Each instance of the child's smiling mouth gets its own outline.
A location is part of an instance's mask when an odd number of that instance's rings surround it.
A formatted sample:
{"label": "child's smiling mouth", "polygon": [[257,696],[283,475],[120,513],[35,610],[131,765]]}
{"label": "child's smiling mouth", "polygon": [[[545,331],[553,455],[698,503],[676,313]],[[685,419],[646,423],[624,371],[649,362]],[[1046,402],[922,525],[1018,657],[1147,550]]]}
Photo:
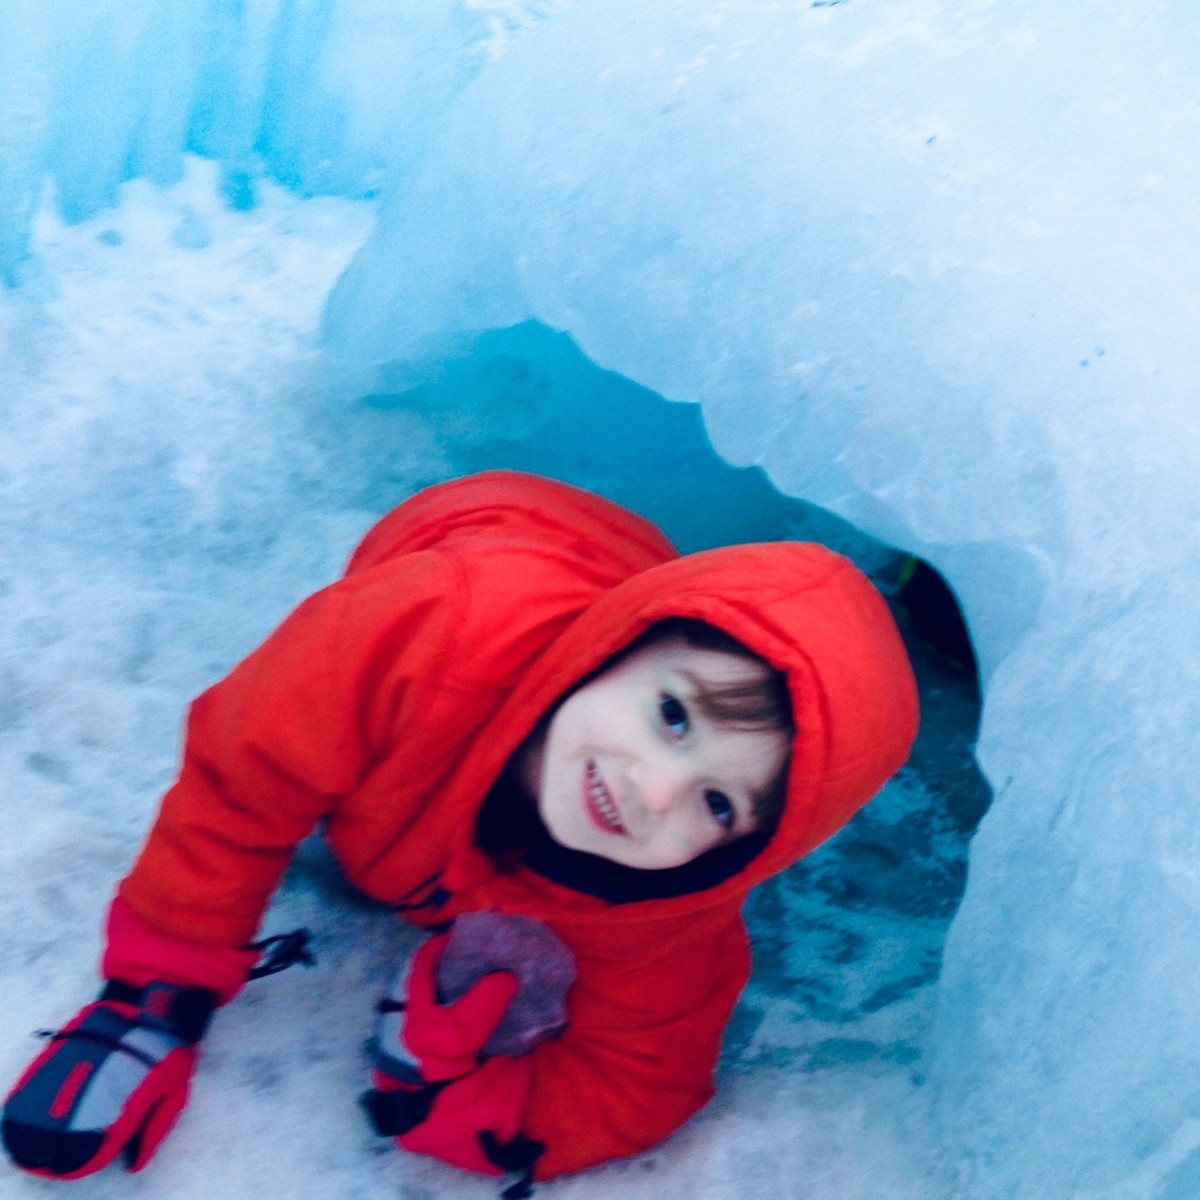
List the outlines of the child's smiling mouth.
{"label": "child's smiling mouth", "polygon": [[604,832],[619,835],[627,835],[628,831],[622,823],[615,803],[601,778],[594,762],[590,760],[586,763],[584,797],[586,810],[593,823]]}

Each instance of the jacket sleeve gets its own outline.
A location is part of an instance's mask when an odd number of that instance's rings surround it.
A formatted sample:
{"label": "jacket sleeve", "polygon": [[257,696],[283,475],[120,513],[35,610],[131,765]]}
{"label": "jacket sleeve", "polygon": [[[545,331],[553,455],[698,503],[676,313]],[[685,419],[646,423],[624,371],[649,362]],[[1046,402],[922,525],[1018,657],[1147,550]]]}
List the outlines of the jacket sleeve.
{"label": "jacket sleeve", "polygon": [[568,1026],[560,1038],[545,1042],[521,1059],[490,1059],[481,1069],[442,1090],[425,1121],[399,1140],[406,1149],[431,1154],[455,1165],[495,1173],[504,1161],[487,1155],[487,1145],[504,1147],[532,1139],[544,1149],[534,1168],[534,1177],[542,1180],[647,1149],[671,1134],[710,1099],[722,1035],[749,972],[749,944],[739,916],[709,937],[632,965],[627,958],[585,966],[571,993]]}
{"label": "jacket sleeve", "polygon": [[453,565],[435,550],[339,581],[303,602],[258,649],[191,705],[180,774],[165,796],[141,854],[118,890],[119,899],[154,929],[187,942],[235,948],[250,940],[295,848],[387,751],[401,706],[432,702],[424,693],[436,687],[428,665],[442,654],[454,621]]}

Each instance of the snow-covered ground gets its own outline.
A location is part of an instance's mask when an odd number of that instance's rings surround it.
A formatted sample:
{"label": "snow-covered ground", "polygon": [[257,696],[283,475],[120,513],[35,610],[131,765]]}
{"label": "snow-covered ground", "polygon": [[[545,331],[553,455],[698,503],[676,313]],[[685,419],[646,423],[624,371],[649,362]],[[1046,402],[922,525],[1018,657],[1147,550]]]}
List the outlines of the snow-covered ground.
{"label": "snow-covered ground", "polygon": [[[2,1070],[14,1075],[32,1048],[22,1032],[60,1020],[88,990],[99,914],[171,772],[181,706],[338,565],[373,514],[427,482],[495,461],[552,470],[642,507],[685,543],[818,532],[888,565],[888,555],[741,476],[720,485],[702,451],[655,475],[610,463],[700,432],[696,400],[717,452],[941,569],[960,595],[980,656],[984,706],[977,757],[996,799],[972,844],[965,896],[943,942],[980,787],[935,728],[926,766],[900,779],[863,827],[759,901],[762,965],[732,1036],[720,1100],[655,1155],[557,1186],[560,1195],[667,1192],[1043,1200],[1189,1200],[1200,1192],[1195,930],[1200,908],[1195,790],[1200,697],[1199,243],[1193,211],[1200,186],[1200,21],[1185,5],[976,0],[655,0],[196,0],[0,3],[0,625],[1,878]],[[486,1195],[490,1187],[373,1147],[354,1108],[366,1016],[395,928],[345,895],[316,847],[306,849],[270,920],[319,928],[321,965],[261,985],[221,1018],[186,1121],[150,1172],[76,1184],[79,1195],[232,1193]],[[5,1173],[0,1195],[41,1195],[50,1186]]]}

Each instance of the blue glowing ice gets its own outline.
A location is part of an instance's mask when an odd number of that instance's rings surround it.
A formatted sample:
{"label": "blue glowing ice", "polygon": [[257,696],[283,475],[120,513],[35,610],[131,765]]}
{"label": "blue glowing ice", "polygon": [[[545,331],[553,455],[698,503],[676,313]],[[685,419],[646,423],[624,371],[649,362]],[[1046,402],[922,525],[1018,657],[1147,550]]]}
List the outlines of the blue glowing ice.
{"label": "blue glowing ice", "polygon": [[[172,762],[172,724],[182,702],[253,642],[289,602],[328,576],[374,510],[500,445],[535,448],[600,487],[621,488],[555,425],[558,404],[698,401],[714,447],[730,463],[763,465],[775,484],[938,566],[959,593],[980,655],[985,701],[977,755],[997,797],[972,846],[968,885],[925,1008],[857,1018],[850,1035],[780,1083],[736,1067],[716,1107],[649,1162],[562,1184],[561,1195],[694,1193],[1047,1200],[1191,1200],[1200,1186],[1200,1126],[1193,1114],[1200,1031],[1193,960],[1200,891],[1195,793],[1200,662],[1199,338],[1200,22],[1187,6],[926,0],[654,0],[97,0],[0,3],[0,530],[0,742],[8,812],[23,834],[0,845],[0,947],[10,1031],[46,1022],[45,995],[73,997],[86,974],[100,894],[122,870]],[[267,1191],[283,1171],[295,1196],[391,1195],[394,1165],[364,1151],[353,1113],[310,1097],[358,1087],[351,1020],[322,1068],[249,1004],[239,1034],[216,1032],[213,1060],[236,1064],[196,1096],[192,1141],[155,1164],[164,1194],[192,1195],[215,1170]],[[352,1010],[377,962],[365,951],[323,977]],[[777,1008],[743,1038],[740,1062],[797,1034]],[[313,857],[280,903],[301,921],[329,868]],[[334,928],[376,950],[385,935],[347,900]],[[465,1197],[477,1186],[418,1163],[411,1184]],[[279,983],[295,1022],[316,1022],[304,979]],[[866,1044],[916,1047],[915,1058],[854,1060]],[[894,930],[896,962],[909,958],[917,919]],[[281,1147],[263,1183],[259,1138]],[[32,1184],[3,1175],[0,1194],[33,1195]],[[28,1048],[9,1044],[0,1063],[10,1075]],[[121,1195],[125,1180],[105,1177],[95,1195]],[[232,1126],[249,1149],[228,1163]]]}

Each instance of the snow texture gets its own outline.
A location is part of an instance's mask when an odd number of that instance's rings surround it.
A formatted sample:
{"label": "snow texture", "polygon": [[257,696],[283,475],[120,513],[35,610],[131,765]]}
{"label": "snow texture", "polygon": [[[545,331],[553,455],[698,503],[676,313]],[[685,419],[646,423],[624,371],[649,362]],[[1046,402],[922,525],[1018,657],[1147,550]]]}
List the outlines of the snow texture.
{"label": "snow texture", "polygon": [[[969,0],[654,0],[235,0],[0,3],[0,338],[0,762],[5,783],[0,936],[8,1075],[32,1053],[19,1033],[67,1017],[88,990],[100,911],[170,775],[181,705],[263,635],[291,602],[332,575],[373,513],[432,480],[494,461],[542,467],[637,504],[686,544],[814,530],[847,540],[884,580],[895,564],[836,522],[739,483],[695,487],[699,458],[636,469],[698,412],[657,399],[699,401],[711,443],[728,463],[762,465],[776,486],[938,566],[960,595],[980,660],[984,702],[977,757],[996,798],[974,841],[961,907],[962,845],[983,803],[937,799],[959,762],[938,742],[840,840],[758,899],[754,919],[764,961],[733,1028],[718,1101],[660,1151],[555,1185],[554,1194],[1189,1200],[1200,1190],[1195,934],[1200,898],[1195,800],[1200,653],[1198,475],[1200,20],[1182,5]],[[79,1195],[489,1196],[492,1186],[374,1145],[354,1109],[372,1006],[407,935],[349,893],[317,846],[304,847],[269,921],[319,928],[321,965],[254,988],[216,1023],[189,1114],[149,1171],[74,1184]],[[43,1195],[46,1185],[7,1173],[0,1196]],[[923,863],[926,903],[899,861]]]}

